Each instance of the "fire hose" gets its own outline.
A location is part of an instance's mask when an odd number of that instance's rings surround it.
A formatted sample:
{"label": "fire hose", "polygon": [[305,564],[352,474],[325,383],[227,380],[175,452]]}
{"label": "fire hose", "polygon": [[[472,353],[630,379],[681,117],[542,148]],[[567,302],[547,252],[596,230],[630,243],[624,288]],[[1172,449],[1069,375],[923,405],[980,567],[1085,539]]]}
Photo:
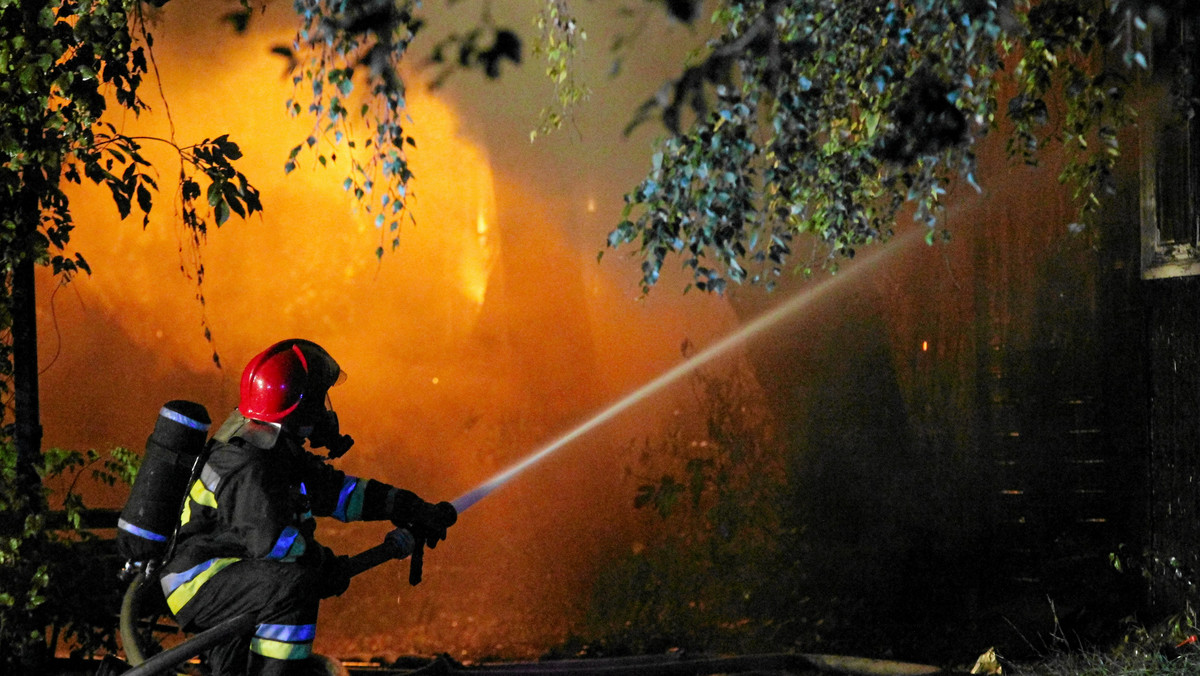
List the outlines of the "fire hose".
{"label": "fire hose", "polygon": [[[143,658],[134,638],[134,599],[140,586],[141,576],[132,582],[123,603],[121,615],[121,632],[127,643],[126,654],[133,661],[141,661],[132,670],[125,672],[124,676],[154,676],[162,674],[208,649],[238,635],[250,632],[258,623],[253,613],[247,613],[230,618],[197,634],[180,644],[148,658]],[[350,557],[349,572],[352,578],[390,560],[410,559],[409,582],[413,586],[421,581],[424,544],[405,528],[396,528],[388,533],[381,543]],[[451,502],[457,512],[461,513],[502,483],[493,479]]]}
{"label": "fire hose", "polygon": [[[258,622],[254,613],[246,613],[228,619],[195,635],[182,643],[146,659],[129,671],[125,672],[124,676],[153,676],[164,673],[210,648],[227,641],[235,636],[251,632]],[[389,532],[382,543],[350,557],[349,567],[352,578],[389,560],[410,558],[410,583],[420,582],[421,558],[417,552],[424,550],[406,529],[396,529]],[[132,660],[140,659],[140,648],[136,647],[133,629],[133,598],[138,592],[142,579],[139,575],[131,584],[122,607],[121,620],[121,631],[126,647],[126,655]]]}

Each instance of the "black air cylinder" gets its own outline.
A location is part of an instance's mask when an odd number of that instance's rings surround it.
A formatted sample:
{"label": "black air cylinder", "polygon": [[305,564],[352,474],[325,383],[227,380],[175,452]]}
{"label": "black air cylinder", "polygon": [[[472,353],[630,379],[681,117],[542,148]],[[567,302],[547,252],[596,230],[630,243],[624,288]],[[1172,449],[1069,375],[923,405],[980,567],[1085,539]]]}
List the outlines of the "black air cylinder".
{"label": "black air cylinder", "polygon": [[205,407],[197,403],[183,400],[173,400],[165,404],[160,411],[154,429],[147,442],[145,455],[118,524],[117,542],[121,556],[130,561],[143,562],[162,557],[178,520],[181,506],[196,459],[203,452],[211,420]]}

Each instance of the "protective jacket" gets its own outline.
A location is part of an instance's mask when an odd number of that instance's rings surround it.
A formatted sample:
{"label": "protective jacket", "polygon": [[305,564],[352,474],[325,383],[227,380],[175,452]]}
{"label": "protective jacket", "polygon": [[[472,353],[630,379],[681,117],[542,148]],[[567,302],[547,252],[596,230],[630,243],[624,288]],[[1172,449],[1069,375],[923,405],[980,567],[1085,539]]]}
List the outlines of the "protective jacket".
{"label": "protective jacket", "polygon": [[214,437],[211,451],[198,479],[191,486],[183,513],[174,555],[164,564],[161,584],[170,609],[180,620],[186,620],[185,607],[201,587],[221,570],[240,560],[262,560],[318,568],[331,553],[314,538],[315,516],[330,516],[343,522],[391,519],[423,503],[415,494],[380,482],[346,475],[303,448],[299,440],[280,432],[279,426],[252,421],[235,411]]}

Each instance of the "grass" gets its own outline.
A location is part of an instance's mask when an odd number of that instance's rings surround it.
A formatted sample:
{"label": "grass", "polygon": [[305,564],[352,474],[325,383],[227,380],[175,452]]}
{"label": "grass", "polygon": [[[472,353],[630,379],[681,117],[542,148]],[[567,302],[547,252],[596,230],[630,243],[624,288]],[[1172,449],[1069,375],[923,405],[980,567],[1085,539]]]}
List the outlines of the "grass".
{"label": "grass", "polygon": [[1189,676],[1200,672],[1200,653],[1170,659],[1158,653],[1132,653],[1110,654],[1094,652],[1090,653],[1073,653],[1052,657],[1036,663],[1009,665],[1004,673],[1021,676]]}
{"label": "grass", "polygon": [[1200,673],[1200,643],[1197,639],[1195,618],[1189,610],[1188,614],[1177,616],[1153,629],[1138,628],[1128,634],[1118,643],[1105,649],[1079,650],[1058,650],[1037,661],[1022,663],[1005,664],[1004,674],[1023,676],[1188,676]]}

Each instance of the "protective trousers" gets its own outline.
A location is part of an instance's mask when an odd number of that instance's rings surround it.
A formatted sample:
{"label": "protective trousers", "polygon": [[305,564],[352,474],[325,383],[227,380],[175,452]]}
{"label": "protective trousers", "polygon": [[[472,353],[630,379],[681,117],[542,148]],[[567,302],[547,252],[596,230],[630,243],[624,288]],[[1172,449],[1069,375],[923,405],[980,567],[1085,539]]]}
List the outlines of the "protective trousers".
{"label": "protective trousers", "polygon": [[236,638],[230,642],[210,649],[205,655],[214,676],[242,676],[246,674],[265,676],[291,676],[302,672],[314,640],[319,603],[314,591],[320,585],[316,569],[291,563],[261,560],[240,560],[226,566],[202,584],[175,616],[182,626],[189,630],[204,630],[232,617],[246,613],[254,614],[258,623],[253,634]]}

